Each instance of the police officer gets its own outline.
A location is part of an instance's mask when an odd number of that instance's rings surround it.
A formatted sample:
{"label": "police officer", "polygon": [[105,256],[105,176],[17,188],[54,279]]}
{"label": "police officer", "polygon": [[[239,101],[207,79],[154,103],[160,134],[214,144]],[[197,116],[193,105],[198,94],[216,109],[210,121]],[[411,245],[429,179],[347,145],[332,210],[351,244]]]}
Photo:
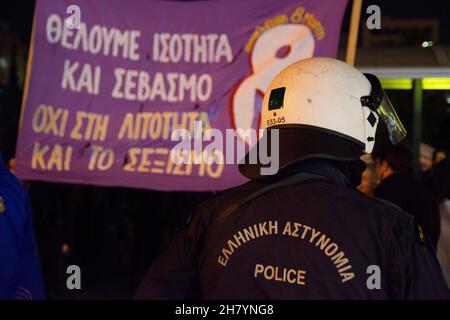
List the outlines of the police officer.
{"label": "police officer", "polygon": [[[365,153],[370,153],[385,134],[394,145],[405,137],[406,132],[376,77],[369,74],[363,74],[345,63],[329,58],[311,58],[294,63],[279,73],[271,83],[263,100],[261,115],[261,126],[266,129],[264,135],[239,166],[240,172],[251,180],[245,184],[218,194],[202,204],[187,226],[153,264],[144,277],[135,298],[177,299],[190,298],[223,299],[449,299],[450,295],[439,265],[426,237],[410,216],[391,203],[368,196],[356,190],[364,165],[359,159]],[[279,168],[277,175],[267,176],[264,172],[268,165],[258,157],[259,151],[273,143],[277,143]]]}
{"label": "police officer", "polygon": [[34,235],[31,212],[31,205],[27,194],[18,181],[4,164],[0,155],[0,300],[31,300],[44,299],[44,289],[40,266],[39,257]]}

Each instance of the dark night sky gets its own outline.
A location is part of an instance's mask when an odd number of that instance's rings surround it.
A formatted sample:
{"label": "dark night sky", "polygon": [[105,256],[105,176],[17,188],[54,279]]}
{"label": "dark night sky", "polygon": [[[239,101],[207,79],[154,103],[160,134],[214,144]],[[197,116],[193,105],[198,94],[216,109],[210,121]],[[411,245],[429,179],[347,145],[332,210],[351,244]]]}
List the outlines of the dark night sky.
{"label": "dark night sky", "polygon": [[[362,18],[366,18],[365,8],[372,4],[380,5],[382,16],[386,16],[403,18],[414,17],[431,18],[438,17],[440,21],[441,44],[450,44],[450,0],[444,0],[410,1],[404,0],[364,0],[363,5]],[[27,42],[31,28],[31,24],[34,4],[33,0],[7,0],[2,2],[0,13],[0,19],[8,21],[12,30],[18,31],[22,39]],[[348,6],[345,19],[342,30],[346,31],[348,27],[351,6]],[[133,0],[126,0],[131,3]],[[322,0],[313,0],[317,2]],[[348,1],[351,4],[351,0]]]}
{"label": "dark night sky", "polygon": [[[394,18],[439,18],[440,22],[440,32],[441,44],[450,44],[450,0],[426,0],[418,1],[396,0],[364,0],[363,2],[362,17],[366,16],[364,9],[373,4],[380,6],[382,16],[388,16]],[[348,7],[347,9],[348,13],[350,10]]]}

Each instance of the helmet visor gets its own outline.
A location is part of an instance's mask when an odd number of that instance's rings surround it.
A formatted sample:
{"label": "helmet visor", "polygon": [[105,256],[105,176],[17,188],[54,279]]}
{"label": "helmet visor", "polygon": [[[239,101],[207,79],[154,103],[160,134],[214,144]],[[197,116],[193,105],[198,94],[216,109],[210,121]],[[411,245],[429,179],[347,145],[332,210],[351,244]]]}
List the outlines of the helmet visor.
{"label": "helmet visor", "polygon": [[380,104],[378,108],[377,107],[377,112],[385,124],[387,128],[389,134],[389,138],[392,144],[396,145],[400,142],[406,137],[407,133],[395,110],[387,96],[383,91],[383,96]]}
{"label": "helmet visor", "polygon": [[407,133],[396,112],[393,106],[384,91],[378,78],[371,74],[364,74],[371,84],[371,92],[369,96],[365,96],[361,98],[362,105],[367,106],[374,111],[378,113],[379,117],[382,119],[386,126],[389,134],[389,138],[392,144],[397,144],[405,138]]}

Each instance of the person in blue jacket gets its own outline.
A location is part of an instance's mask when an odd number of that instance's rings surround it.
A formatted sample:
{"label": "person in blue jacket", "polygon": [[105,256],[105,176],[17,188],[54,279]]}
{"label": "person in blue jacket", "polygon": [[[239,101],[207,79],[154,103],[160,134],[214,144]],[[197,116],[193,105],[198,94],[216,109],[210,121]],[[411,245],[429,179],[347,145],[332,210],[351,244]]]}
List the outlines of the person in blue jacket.
{"label": "person in blue jacket", "polygon": [[41,272],[39,255],[33,229],[31,204],[28,195],[19,182],[5,165],[0,154],[0,300],[36,300],[45,298],[43,281]]}

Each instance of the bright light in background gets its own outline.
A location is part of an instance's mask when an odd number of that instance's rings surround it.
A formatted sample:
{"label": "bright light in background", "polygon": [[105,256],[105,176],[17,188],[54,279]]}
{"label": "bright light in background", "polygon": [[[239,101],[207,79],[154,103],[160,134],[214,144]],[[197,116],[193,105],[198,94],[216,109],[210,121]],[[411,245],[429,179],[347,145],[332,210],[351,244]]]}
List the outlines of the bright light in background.
{"label": "bright light in background", "polygon": [[450,105],[450,95],[448,96],[447,97],[446,101],[448,105],[449,103]]}
{"label": "bright light in background", "polygon": [[422,47],[423,48],[432,47],[434,43],[432,42],[434,41],[424,41],[424,43],[423,41],[421,45]]}
{"label": "bright light in background", "polygon": [[422,81],[422,85],[424,90],[450,90],[450,78],[423,78]]}
{"label": "bright light in background", "polygon": [[[387,79],[381,79],[381,83],[384,89],[395,90],[413,90],[413,79],[407,78],[389,78]],[[450,78],[421,78],[422,85],[423,90],[450,90]]]}
{"label": "bright light in background", "polygon": [[8,62],[6,58],[4,57],[0,57],[0,68],[6,68],[8,66]]}
{"label": "bright light in background", "polygon": [[404,90],[411,90],[413,87],[413,80],[408,78],[398,78],[394,79],[381,79],[381,83],[383,88],[385,89]]}

